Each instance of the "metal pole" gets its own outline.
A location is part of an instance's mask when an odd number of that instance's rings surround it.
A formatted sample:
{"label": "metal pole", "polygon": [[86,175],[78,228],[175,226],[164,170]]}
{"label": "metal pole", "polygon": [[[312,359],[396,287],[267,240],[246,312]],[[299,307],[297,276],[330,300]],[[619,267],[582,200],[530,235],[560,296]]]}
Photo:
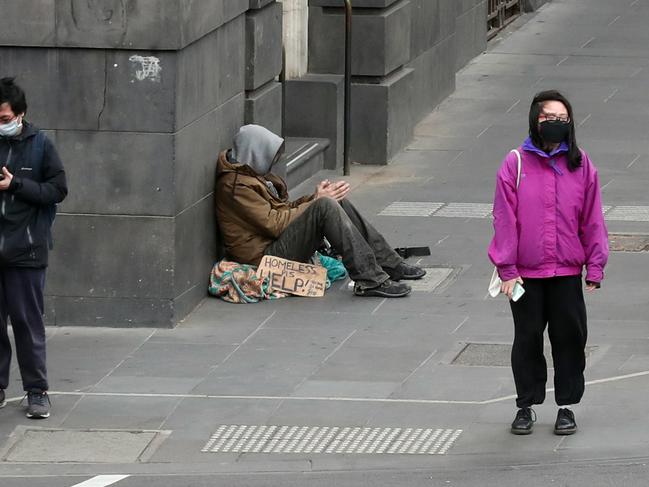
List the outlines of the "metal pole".
{"label": "metal pole", "polygon": [[345,46],[344,99],[344,128],[343,163],[344,175],[349,177],[350,173],[349,151],[351,127],[351,113],[350,109],[351,105],[351,47],[352,25],[352,7],[351,0],[345,0]]}
{"label": "metal pole", "polygon": [[285,138],[285,129],[286,107],[286,50],[284,44],[282,47],[282,70],[279,76],[279,80],[281,83],[282,98],[281,113],[281,134],[282,138]]}

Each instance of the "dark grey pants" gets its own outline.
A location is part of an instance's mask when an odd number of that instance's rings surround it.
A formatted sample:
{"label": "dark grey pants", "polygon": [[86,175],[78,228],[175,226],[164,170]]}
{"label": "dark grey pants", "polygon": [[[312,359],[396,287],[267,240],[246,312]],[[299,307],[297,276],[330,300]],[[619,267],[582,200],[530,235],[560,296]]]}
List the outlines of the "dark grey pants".
{"label": "dark grey pants", "polygon": [[48,388],[46,366],[46,346],[45,329],[43,319],[44,306],[43,301],[43,295],[46,269],[14,268],[0,269],[0,389],[6,389],[8,385],[12,352],[10,340],[8,334],[8,316],[11,320],[16,346],[16,352],[24,390],[34,392],[46,391]]}
{"label": "dark grey pants", "polygon": [[321,198],[312,202],[302,215],[292,222],[276,241],[266,249],[266,254],[291,260],[307,262],[322,243],[323,237],[327,239],[336,250],[342,254],[343,262],[351,278],[363,288],[374,287],[384,282],[388,277],[383,268],[393,268],[400,264],[403,260],[386,241],[382,235],[367,221],[349,201],[345,199],[339,203],[330,198]]}

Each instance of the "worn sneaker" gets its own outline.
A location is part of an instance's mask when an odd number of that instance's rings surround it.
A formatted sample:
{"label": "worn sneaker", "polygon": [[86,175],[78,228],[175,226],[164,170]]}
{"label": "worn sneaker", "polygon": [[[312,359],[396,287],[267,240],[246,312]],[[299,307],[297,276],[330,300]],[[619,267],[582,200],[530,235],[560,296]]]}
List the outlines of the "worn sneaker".
{"label": "worn sneaker", "polygon": [[534,424],[536,420],[536,415],[533,409],[529,407],[519,409],[513,422],[511,426],[511,433],[517,435],[527,435],[532,433]]}
{"label": "worn sneaker", "polygon": [[45,391],[40,392],[28,392],[27,395],[28,406],[26,414],[27,418],[34,419],[44,419],[50,417],[50,409],[51,403],[49,397]]}
{"label": "worn sneaker", "polygon": [[560,408],[558,411],[557,417],[554,428],[554,433],[557,435],[570,435],[574,434],[577,430],[577,425],[576,425],[574,412],[572,410],[565,408]]}
{"label": "worn sneaker", "polygon": [[6,406],[5,393],[5,391],[1,389],[0,390],[0,408],[2,408]]}
{"label": "worn sneaker", "polygon": [[389,276],[392,281],[409,280],[415,280],[423,278],[426,274],[426,271],[420,267],[416,266],[410,265],[402,261],[397,267],[393,268],[384,268],[384,270]]}
{"label": "worn sneaker", "polygon": [[411,287],[406,284],[393,282],[389,279],[378,286],[371,288],[362,288],[356,283],[354,287],[354,294],[357,296],[367,296],[391,298],[407,296],[411,291]]}

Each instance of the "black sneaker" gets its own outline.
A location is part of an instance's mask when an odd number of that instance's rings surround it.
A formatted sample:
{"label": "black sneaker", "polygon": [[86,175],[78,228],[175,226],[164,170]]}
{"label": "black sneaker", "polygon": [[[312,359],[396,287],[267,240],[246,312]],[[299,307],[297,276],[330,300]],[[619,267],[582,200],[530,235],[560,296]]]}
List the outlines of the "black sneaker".
{"label": "black sneaker", "polygon": [[41,392],[28,392],[27,394],[28,406],[26,414],[27,418],[34,419],[44,419],[50,417],[50,408],[51,404],[49,397],[45,391]]}
{"label": "black sneaker", "polygon": [[527,435],[532,433],[534,424],[536,420],[536,415],[533,409],[529,407],[519,409],[513,422],[511,426],[511,433],[517,435]]}
{"label": "black sneaker", "polygon": [[577,430],[577,426],[575,421],[575,417],[574,413],[570,409],[564,408],[560,408],[558,411],[557,418],[555,423],[554,432],[557,435],[570,435],[574,434]]}
{"label": "black sneaker", "polygon": [[409,280],[415,280],[423,278],[426,274],[425,270],[419,267],[415,266],[402,262],[395,268],[384,268],[384,270],[389,276],[392,281]]}
{"label": "black sneaker", "polygon": [[378,286],[371,288],[362,288],[356,283],[354,287],[354,294],[357,296],[367,296],[391,298],[407,296],[411,291],[411,287],[406,284],[393,282],[389,279]]}
{"label": "black sneaker", "polygon": [[5,391],[1,389],[0,390],[0,408],[2,408],[6,406],[5,393]]}

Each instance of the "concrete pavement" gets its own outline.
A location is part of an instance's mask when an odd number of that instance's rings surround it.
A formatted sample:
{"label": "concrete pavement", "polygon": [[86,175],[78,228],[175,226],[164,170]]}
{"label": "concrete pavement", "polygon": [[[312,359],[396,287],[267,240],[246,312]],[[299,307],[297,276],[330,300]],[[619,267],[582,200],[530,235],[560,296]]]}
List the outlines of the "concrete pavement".
{"label": "concrete pavement", "polygon": [[[353,297],[345,282],[336,284],[323,299],[289,299],[246,306],[207,300],[175,330],[66,328],[48,329],[53,415],[47,422],[29,422],[15,400],[0,412],[0,474],[2,486],[47,485],[71,486],[99,474],[133,474],[114,485],[131,487],[154,481],[162,485],[290,485],[306,481],[310,485],[406,484],[411,485],[570,485],[645,485],[649,430],[645,412],[649,391],[648,254],[635,252],[612,253],[603,290],[588,296],[590,347],[586,378],[589,383],[583,403],[576,410],[580,432],[568,438],[551,434],[556,412],[551,391],[544,405],[536,408],[539,419],[534,435],[523,438],[510,435],[507,428],[514,414],[514,386],[506,360],[513,329],[506,301],[485,298],[491,268],[485,252],[493,230],[484,206],[491,204],[495,173],[504,155],[525,137],[529,102],[536,91],[552,88],[563,90],[576,108],[578,141],[599,168],[610,232],[649,234],[649,142],[649,48],[649,1],[556,0],[531,17],[522,18],[458,75],[456,92],[418,126],[414,142],[387,167],[352,167],[353,200],[394,245],[431,245],[432,255],[418,261],[440,275],[440,280],[400,301]],[[61,431],[76,433],[64,444],[42,449]],[[16,368],[8,394],[14,400],[22,396]],[[117,447],[101,451],[111,430],[118,431]],[[288,426],[280,436],[274,429],[265,444],[263,426]],[[463,366],[453,362],[469,343],[473,355],[464,355]],[[315,185],[315,178],[295,191],[304,193]]]}

